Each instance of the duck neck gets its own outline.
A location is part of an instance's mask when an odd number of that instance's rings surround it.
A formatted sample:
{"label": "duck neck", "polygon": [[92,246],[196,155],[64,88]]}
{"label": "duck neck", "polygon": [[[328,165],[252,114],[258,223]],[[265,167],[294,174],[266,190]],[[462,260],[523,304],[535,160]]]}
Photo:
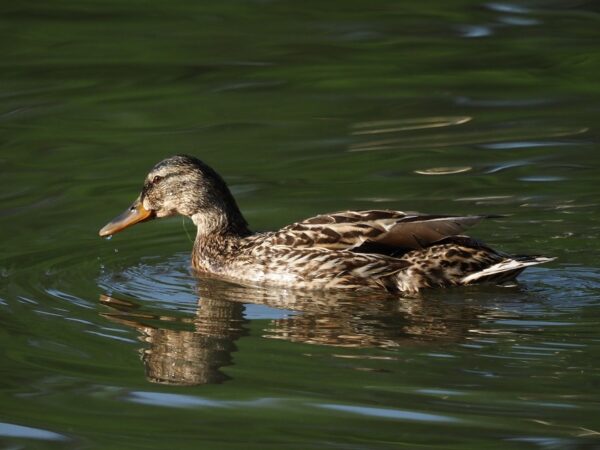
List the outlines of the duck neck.
{"label": "duck neck", "polygon": [[225,212],[225,211],[214,210],[199,212],[191,216],[191,218],[197,228],[197,232],[196,241],[226,239],[237,238],[241,238],[251,234],[246,221],[237,208],[234,210]]}
{"label": "duck neck", "polygon": [[222,213],[208,212],[196,213],[191,217],[197,228],[197,233],[193,248],[192,257],[192,265],[198,270],[213,273],[221,273],[228,259],[236,257],[237,250],[239,247],[239,243],[242,238],[251,234],[246,222],[241,214],[231,217]]}

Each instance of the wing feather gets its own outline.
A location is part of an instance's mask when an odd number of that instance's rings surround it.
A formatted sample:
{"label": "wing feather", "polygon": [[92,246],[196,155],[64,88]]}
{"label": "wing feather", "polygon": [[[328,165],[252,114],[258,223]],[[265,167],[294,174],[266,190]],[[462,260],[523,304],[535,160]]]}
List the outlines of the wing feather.
{"label": "wing feather", "polygon": [[454,216],[426,215],[388,210],[370,210],[366,211],[346,211],[315,216],[288,226],[273,234],[272,239],[273,244],[303,248],[310,247],[326,248],[332,250],[352,250],[361,251],[361,245],[365,251],[376,247],[367,244],[374,244],[378,247],[408,250],[423,248],[446,237],[460,235],[463,231],[490,216]]}

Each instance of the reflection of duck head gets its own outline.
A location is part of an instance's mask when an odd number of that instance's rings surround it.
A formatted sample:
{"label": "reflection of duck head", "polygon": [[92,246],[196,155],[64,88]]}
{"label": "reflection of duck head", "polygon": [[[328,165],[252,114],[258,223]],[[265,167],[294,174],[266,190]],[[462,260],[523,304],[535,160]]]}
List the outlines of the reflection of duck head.
{"label": "reflection of duck head", "polygon": [[111,320],[137,329],[142,334],[140,339],[149,346],[141,351],[148,381],[168,384],[189,385],[223,382],[229,378],[220,369],[232,364],[232,353],[236,351],[235,340],[248,333],[247,322],[244,318],[244,304],[257,304],[290,311],[284,318],[272,319],[262,331],[262,337],[304,343],[343,347],[380,347],[387,348],[426,344],[432,341],[452,342],[463,340],[470,329],[476,328],[483,312],[481,308],[467,306],[463,303],[446,303],[434,299],[412,298],[400,301],[385,295],[366,298],[348,293],[320,293],[243,287],[212,279],[202,279],[198,285],[199,298],[197,311],[194,318],[180,318],[143,313],[136,309],[136,304],[101,295],[101,302],[118,311],[102,314]]}
{"label": "reflection of duck head", "polygon": [[231,353],[237,350],[234,341],[245,333],[242,304],[214,299],[204,299],[199,303],[196,315],[193,319],[189,318],[178,318],[161,315],[142,314],[131,311],[137,306],[133,303],[102,295],[99,301],[122,312],[103,314],[103,316],[115,322],[136,328],[141,334],[140,340],[149,345],[140,351],[146,370],[146,376],[149,381],[158,383],[180,385],[192,385],[212,383],[219,383],[228,379],[219,369],[232,363]]}

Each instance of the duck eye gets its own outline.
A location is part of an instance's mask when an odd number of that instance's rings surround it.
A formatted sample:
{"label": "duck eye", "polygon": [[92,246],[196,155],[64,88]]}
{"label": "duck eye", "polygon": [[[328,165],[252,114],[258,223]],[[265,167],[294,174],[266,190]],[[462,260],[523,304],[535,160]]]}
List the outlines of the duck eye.
{"label": "duck eye", "polygon": [[153,178],[152,183],[152,184],[156,184],[160,182],[163,178],[162,176],[157,175]]}

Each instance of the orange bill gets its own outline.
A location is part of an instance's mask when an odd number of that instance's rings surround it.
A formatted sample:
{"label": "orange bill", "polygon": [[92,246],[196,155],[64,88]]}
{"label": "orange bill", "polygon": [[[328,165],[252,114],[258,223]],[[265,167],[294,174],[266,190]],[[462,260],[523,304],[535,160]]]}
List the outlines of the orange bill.
{"label": "orange bill", "polygon": [[152,219],[154,216],[153,212],[146,210],[138,197],[128,209],[108,223],[99,231],[99,235],[102,237],[110,236],[128,227],[140,222]]}

